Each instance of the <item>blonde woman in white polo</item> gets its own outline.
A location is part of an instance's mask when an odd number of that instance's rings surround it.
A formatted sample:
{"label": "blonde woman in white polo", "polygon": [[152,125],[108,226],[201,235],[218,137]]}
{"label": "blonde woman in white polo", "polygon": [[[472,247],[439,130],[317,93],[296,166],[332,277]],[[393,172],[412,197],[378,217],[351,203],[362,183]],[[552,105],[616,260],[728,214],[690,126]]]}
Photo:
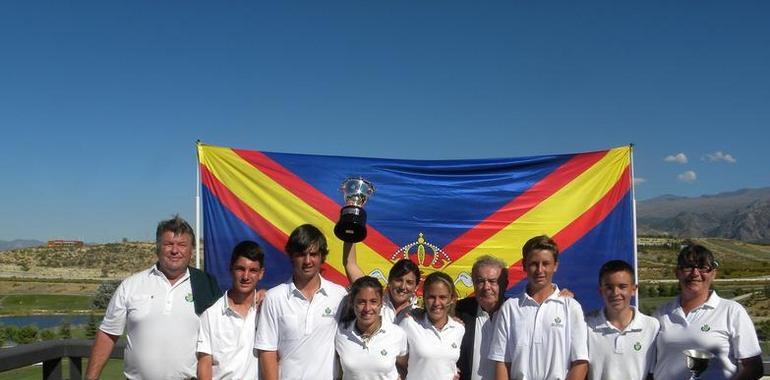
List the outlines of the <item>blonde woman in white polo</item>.
{"label": "blonde woman in white polo", "polygon": [[434,272],[427,276],[423,285],[423,295],[425,307],[425,314],[421,317],[405,317],[400,324],[407,335],[409,350],[406,380],[454,380],[458,374],[457,361],[460,355],[460,347],[465,330],[464,326],[450,317],[450,310],[457,300],[457,294],[452,280],[447,274],[440,272]]}

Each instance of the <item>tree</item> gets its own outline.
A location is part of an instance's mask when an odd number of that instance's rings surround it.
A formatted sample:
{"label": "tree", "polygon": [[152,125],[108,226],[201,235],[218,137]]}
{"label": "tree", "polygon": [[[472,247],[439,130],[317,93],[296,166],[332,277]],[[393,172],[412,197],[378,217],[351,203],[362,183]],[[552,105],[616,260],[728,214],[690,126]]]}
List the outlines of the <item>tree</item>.
{"label": "tree", "polygon": [[96,294],[92,302],[92,307],[95,309],[106,309],[109,304],[111,298],[113,294],[119,285],[119,281],[105,281],[100,284],[97,290]]}
{"label": "tree", "polygon": [[40,333],[40,339],[44,341],[56,339],[56,333],[54,333],[54,331],[47,329],[46,330],[42,330]]}
{"label": "tree", "polygon": [[661,291],[661,296],[675,296],[677,292],[678,286],[675,284],[666,284]]}
{"label": "tree", "polygon": [[68,320],[64,320],[60,326],[59,325],[58,336],[62,339],[71,339],[72,337],[71,324]]}
{"label": "tree", "polygon": [[98,321],[96,316],[93,312],[89,314],[89,318],[85,329],[85,334],[88,339],[94,339],[98,330]]}
{"label": "tree", "polygon": [[0,326],[0,347],[4,346],[6,342],[10,340],[11,339],[9,331],[10,326]]}
{"label": "tree", "polygon": [[13,335],[11,336],[12,340],[19,344],[27,344],[35,342],[37,339],[38,332],[38,328],[32,325],[28,325],[14,331],[12,331]]}

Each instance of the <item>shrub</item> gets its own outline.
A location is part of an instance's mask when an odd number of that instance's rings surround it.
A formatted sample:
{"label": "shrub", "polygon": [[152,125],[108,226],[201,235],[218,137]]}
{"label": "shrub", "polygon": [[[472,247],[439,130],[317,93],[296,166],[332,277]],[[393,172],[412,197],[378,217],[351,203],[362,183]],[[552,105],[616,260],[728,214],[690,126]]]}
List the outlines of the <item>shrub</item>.
{"label": "shrub", "polygon": [[0,347],[1,347],[6,344],[5,343],[11,339],[10,333],[9,330],[10,326],[0,326]]}
{"label": "shrub", "polygon": [[64,320],[60,326],[59,325],[58,336],[62,339],[71,339],[72,337],[71,325],[69,321],[68,320]]}
{"label": "shrub", "polygon": [[32,325],[28,325],[11,331],[11,339],[15,342],[19,344],[27,344],[35,342],[37,340],[38,332],[38,328]]}
{"label": "shrub", "polygon": [[119,281],[105,281],[100,284],[97,290],[96,294],[92,302],[92,307],[95,309],[106,309],[109,304],[111,298],[120,283]]}
{"label": "shrub", "polygon": [[85,331],[86,338],[90,339],[94,339],[98,330],[98,322],[97,318],[94,313],[90,313],[88,321],[86,326]]}
{"label": "shrub", "polygon": [[56,339],[57,335],[51,330],[45,329],[47,330],[42,330],[40,333],[40,339],[44,341]]}

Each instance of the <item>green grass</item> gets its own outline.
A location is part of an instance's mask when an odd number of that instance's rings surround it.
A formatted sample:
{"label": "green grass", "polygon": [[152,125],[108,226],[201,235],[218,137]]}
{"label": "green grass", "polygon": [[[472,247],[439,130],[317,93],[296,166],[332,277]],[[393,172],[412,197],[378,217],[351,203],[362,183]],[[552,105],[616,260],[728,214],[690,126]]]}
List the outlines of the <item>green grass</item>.
{"label": "green grass", "polygon": [[734,240],[720,239],[712,238],[714,239],[705,239],[705,245],[714,251],[730,257],[731,259],[743,261],[742,259],[754,260],[755,261],[766,262],[770,261],[770,246],[746,243]]}
{"label": "green grass", "polygon": [[[42,365],[30,366],[0,373],[0,380],[40,380],[42,377]],[[123,361],[119,359],[110,359],[104,369],[101,375],[101,379],[120,379],[124,378],[123,373]],[[62,360],[62,369],[63,379],[69,379],[68,374],[68,360]],[[85,372],[88,362],[85,358],[82,363],[82,371]]]}
{"label": "green grass", "polygon": [[22,314],[34,311],[43,310],[49,312],[64,312],[80,310],[87,310],[90,308],[92,297],[81,295],[58,295],[36,294],[23,294],[21,295],[6,295],[0,296],[0,313],[5,314]]}
{"label": "green grass", "polygon": [[662,305],[674,299],[676,296],[671,296],[667,297],[640,297],[639,304],[639,308],[641,312],[645,314],[650,315]]}

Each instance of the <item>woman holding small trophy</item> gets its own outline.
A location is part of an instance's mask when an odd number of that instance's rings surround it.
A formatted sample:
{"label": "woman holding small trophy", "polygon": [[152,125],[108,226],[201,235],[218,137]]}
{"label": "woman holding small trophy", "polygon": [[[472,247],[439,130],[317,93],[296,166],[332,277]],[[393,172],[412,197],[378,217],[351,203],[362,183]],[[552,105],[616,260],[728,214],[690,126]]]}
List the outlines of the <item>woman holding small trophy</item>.
{"label": "woman holding small trophy", "polygon": [[[414,306],[416,298],[415,292],[418,285],[421,273],[419,267],[413,262],[407,259],[401,259],[394,264],[389,271],[386,292],[383,298],[383,305],[381,309],[381,314],[385,320],[396,324],[400,323],[404,317]],[[343,246],[343,264],[349,281],[353,282],[365,275],[357,264],[356,249],[354,244],[345,242]]]}
{"label": "woman holding small trophy", "polygon": [[[660,308],[654,315],[660,322],[660,330],[657,340],[657,361],[654,373],[654,379],[684,379],[689,377],[691,372],[687,363],[695,363],[713,355],[706,368],[699,378],[706,379],[759,379],[763,372],[760,348],[754,326],[745,309],[737,302],[719,297],[710,287],[717,274],[718,263],[712,252],[702,245],[687,245],[679,252],[675,273],[679,282],[680,296]],[[701,368],[692,368],[692,374],[695,379]]]}
{"label": "woman holding small trophy", "polygon": [[[343,194],[345,203],[340,213],[340,219],[335,227],[335,235],[344,242],[343,247],[343,263],[348,279],[352,283],[366,275],[358,265],[355,243],[362,241],[366,238],[366,213],[363,206],[374,193],[374,184],[362,178],[351,177],[344,180],[341,185],[340,190]],[[418,266],[410,260],[402,259],[395,263],[389,272],[387,282],[387,291],[383,299],[381,314],[384,319],[392,323],[398,324],[414,305],[415,299],[415,291],[419,283],[421,274]]]}

